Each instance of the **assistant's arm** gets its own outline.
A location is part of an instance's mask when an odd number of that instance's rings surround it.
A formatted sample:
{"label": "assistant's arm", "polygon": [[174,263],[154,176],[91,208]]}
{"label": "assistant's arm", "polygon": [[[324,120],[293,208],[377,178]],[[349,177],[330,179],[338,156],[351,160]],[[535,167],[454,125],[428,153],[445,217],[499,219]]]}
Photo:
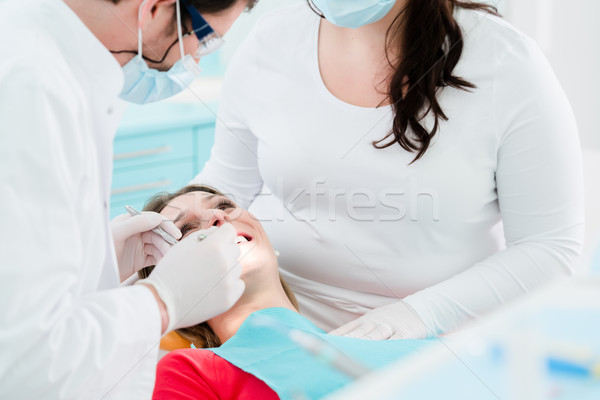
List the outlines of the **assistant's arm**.
{"label": "assistant's arm", "polygon": [[570,105],[552,70],[536,45],[524,38],[520,46],[515,46],[506,54],[497,71],[493,103],[499,140],[496,180],[499,205],[503,222],[507,248],[472,266],[464,272],[439,284],[407,297],[404,301],[412,306],[430,329],[437,333],[453,330],[466,320],[480,315],[543,284],[572,273],[582,249],[584,224],[581,151],[576,124]]}
{"label": "assistant's arm", "polygon": [[216,123],[215,142],[211,152],[211,156],[201,172],[190,183],[207,184],[220,190],[233,198],[235,202],[244,208],[248,208],[253,200],[260,192],[263,185],[263,181],[258,164],[258,139],[253,133],[249,125],[249,121],[253,108],[252,101],[245,96],[254,92],[250,89],[245,89],[244,85],[251,81],[256,70],[256,51],[259,51],[255,45],[255,28],[239,49],[231,62],[224,80],[223,88]]}
{"label": "assistant's arm", "polygon": [[[157,303],[150,290],[140,285],[97,292],[93,286],[101,272],[103,260],[91,258],[81,239],[81,232],[92,229],[109,229],[104,227],[82,225],[80,206],[85,202],[101,201],[90,194],[85,184],[96,185],[98,177],[86,176],[81,167],[86,147],[83,138],[91,134],[86,128],[84,116],[87,111],[78,103],[75,91],[43,68],[28,67],[40,64],[33,53],[28,63],[0,73],[0,258],[0,280],[2,284],[0,297],[0,398],[108,398],[111,391],[130,378],[134,370],[139,381],[133,383],[137,393],[151,393],[159,339],[161,332],[161,320]],[[102,249],[110,244],[100,241],[94,245]]]}
{"label": "assistant's arm", "polygon": [[583,240],[583,194],[581,157],[576,125],[570,106],[551,69],[538,48],[524,38],[520,47],[516,46],[507,52],[496,73],[493,104],[496,120],[498,148],[496,178],[498,199],[504,227],[507,248],[467,268],[461,273],[436,285],[419,291],[398,302],[377,308],[331,332],[337,335],[375,339],[389,339],[419,338],[455,330],[463,323],[554,279],[571,274],[582,248]]}

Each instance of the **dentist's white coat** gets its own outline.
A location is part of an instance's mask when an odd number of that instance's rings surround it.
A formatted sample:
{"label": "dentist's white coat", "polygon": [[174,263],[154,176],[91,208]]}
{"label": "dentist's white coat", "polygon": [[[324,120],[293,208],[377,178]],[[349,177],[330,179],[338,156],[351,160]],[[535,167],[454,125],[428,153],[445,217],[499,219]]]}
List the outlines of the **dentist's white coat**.
{"label": "dentist's white coat", "polygon": [[142,287],[118,288],[118,273],[108,223],[108,207],[112,159],[112,141],[121,112],[118,98],[123,78],[119,64],[62,0],[6,0],[0,2],[0,347],[0,399],[150,398],[153,388],[157,346],[160,339],[160,318],[157,305],[150,291]]}

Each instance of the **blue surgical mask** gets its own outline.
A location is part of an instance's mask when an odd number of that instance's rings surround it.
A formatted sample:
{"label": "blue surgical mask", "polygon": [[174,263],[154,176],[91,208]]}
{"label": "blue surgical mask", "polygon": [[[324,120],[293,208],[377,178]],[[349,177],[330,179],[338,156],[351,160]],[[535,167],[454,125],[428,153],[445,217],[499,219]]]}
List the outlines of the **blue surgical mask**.
{"label": "blue surgical mask", "polygon": [[395,4],[397,0],[312,0],[313,4],[321,11],[326,19],[333,24],[340,27],[349,28],[357,28],[379,21],[389,13]]}
{"label": "blue surgical mask", "polygon": [[[198,64],[191,55],[185,55],[183,47],[181,21],[181,14],[179,0],[177,0],[176,4],[178,24],[178,35],[181,58],[169,71],[161,71],[149,68],[142,55],[142,30],[141,23],[138,29],[138,54],[128,63],[123,68],[125,82],[120,97],[127,101],[138,104],[144,104],[159,101],[173,96],[181,92],[192,83],[193,80],[200,74],[201,70]],[[139,19],[141,22],[141,14],[144,4],[147,0],[140,5]]]}

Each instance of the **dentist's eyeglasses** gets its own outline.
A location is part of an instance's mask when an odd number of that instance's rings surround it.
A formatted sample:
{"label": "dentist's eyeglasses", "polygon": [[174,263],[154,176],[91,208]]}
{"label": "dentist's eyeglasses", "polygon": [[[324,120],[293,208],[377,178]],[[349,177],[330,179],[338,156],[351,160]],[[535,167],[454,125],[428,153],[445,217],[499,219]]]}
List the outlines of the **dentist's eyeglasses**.
{"label": "dentist's eyeglasses", "polygon": [[196,8],[192,6],[188,0],[181,0],[182,4],[190,15],[192,24],[192,31],[183,36],[188,36],[192,34],[196,35],[199,41],[199,47],[193,57],[200,58],[216,51],[224,44],[224,40],[206,21],[201,15]]}

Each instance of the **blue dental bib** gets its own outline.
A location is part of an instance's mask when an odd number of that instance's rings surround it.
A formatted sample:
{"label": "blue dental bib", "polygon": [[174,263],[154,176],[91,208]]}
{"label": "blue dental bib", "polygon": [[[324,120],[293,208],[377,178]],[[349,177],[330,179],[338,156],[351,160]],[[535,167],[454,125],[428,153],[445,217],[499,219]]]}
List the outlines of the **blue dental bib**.
{"label": "blue dental bib", "polygon": [[248,317],[234,336],[220,347],[208,349],[243,370],[261,379],[275,391],[281,399],[318,399],[327,395],[351,382],[351,378],[318,360],[296,344],[285,334],[264,324],[264,317],[273,319],[279,324],[316,335],[371,369],[378,369],[414,353],[427,345],[432,344],[432,340],[401,340],[373,341],[328,335],[300,314],[284,308],[270,308],[255,312]]}

